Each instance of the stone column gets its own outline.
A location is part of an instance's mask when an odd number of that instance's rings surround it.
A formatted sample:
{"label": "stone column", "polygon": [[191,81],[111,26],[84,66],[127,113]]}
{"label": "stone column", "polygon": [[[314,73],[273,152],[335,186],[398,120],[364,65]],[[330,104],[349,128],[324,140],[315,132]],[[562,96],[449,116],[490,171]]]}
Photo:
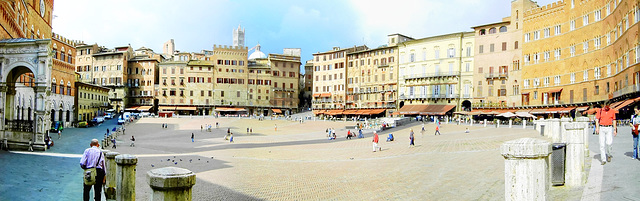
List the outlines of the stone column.
{"label": "stone column", "polygon": [[[557,143],[562,142],[561,139],[561,134],[560,119],[549,119],[547,124],[549,128],[548,130],[545,130],[545,134],[546,136],[551,138],[553,143]],[[549,132],[547,134],[547,131],[551,131]],[[545,128],[547,127],[546,125]]]}
{"label": "stone column", "polygon": [[566,130],[564,134],[567,145],[566,147],[565,176],[565,182],[567,186],[582,186],[586,180],[586,176],[584,170],[585,163],[584,142],[584,125],[581,123],[567,123],[563,126]]}
{"label": "stone column", "polygon": [[191,171],[186,169],[174,167],[166,167],[164,168],[153,169],[147,172],[147,181],[152,190],[150,198],[151,201],[192,201],[192,187],[196,182],[196,175]]}
{"label": "stone column", "polygon": [[509,119],[509,126],[507,127],[512,128],[512,126],[513,120],[511,119]]}
{"label": "stone column", "polygon": [[108,200],[116,200],[116,179],[117,167],[116,162],[115,160],[116,156],[121,155],[117,152],[109,152],[105,155],[106,161],[106,178],[105,189],[104,194],[105,192],[105,198]]}
{"label": "stone column", "polygon": [[484,119],[484,127],[488,126],[487,125],[487,121],[488,120]]}
{"label": "stone column", "polygon": [[552,150],[551,143],[545,140],[530,138],[523,138],[505,142],[501,147],[501,153],[505,159],[505,200],[509,201],[514,200],[546,200],[549,183],[548,165],[547,160]]}
{"label": "stone column", "polygon": [[592,132],[590,122],[591,122],[589,118],[587,117],[579,117],[575,119],[577,120],[576,121],[583,124],[584,126],[584,133],[583,135],[584,139],[583,139],[585,150],[585,156],[587,157],[590,155],[589,150],[589,134],[590,136]]}
{"label": "stone column", "polygon": [[121,201],[135,200],[135,170],[137,161],[137,157],[132,155],[126,154],[115,156],[115,160],[117,164],[116,179],[116,200]]}

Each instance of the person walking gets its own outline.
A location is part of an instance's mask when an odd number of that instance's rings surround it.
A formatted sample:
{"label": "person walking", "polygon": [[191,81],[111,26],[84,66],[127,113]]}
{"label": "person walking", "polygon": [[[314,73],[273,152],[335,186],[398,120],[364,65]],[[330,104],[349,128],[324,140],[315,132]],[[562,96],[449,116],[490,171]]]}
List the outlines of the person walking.
{"label": "person walking", "polygon": [[277,131],[277,124],[274,124],[275,131]]}
{"label": "person walking", "polygon": [[409,147],[415,147],[414,140],[414,133],[413,129],[410,129],[410,133],[409,140],[410,138],[410,143]]}
{"label": "person walking", "polygon": [[372,142],[373,142],[373,152],[376,152],[376,150],[380,150],[381,152],[381,147],[378,146],[379,138],[379,137],[376,131],[374,131],[374,134]]}
{"label": "person walking", "polygon": [[191,138],[192,142],[194,142],[194,133],[192,133]]}
{"label": "person walking", "polygon": [[116,139],[114,138],[112,138],[111,141],[113,145],[112,144],[112,148],[116,149],[117,148],[116,145]]}
{"label": "person walking", "polygon": [[96,139],[92,139],[90,143],[90,148],[85,149],[80,161],[80,165],[82,169],[86,171],[92,168],[96,168],[95,184],[91,185],[87,185],[83,183],[83,201],[90,201],[90,192],[92,185],[94,190],[94,200],[99,201],[101,200],[102,186],[105,181],[105,174],[106,176],[105,168],[104,157],[99,147],[99,141]]}
{"label": "person walking", "polygon": [[426,124],[422,123],[421,134],[424,134],[425,130],[425,125]]}
{"label": "person walking", "polygon": [[58,139],[62,138],[61,137],[61,130],[58,130]]}
{"label": "person walking", "polygon": [[612,146],[613,136],[617,136],[617,129],[615,111],[609,107],[611,103],[607,102],[604,108],[600,109],[596,114],[596,132],[599,133],[600,155],[601,161],[601,165],[605,165],[607,162],[611,162],[612,156]]}
{"label": "person walking", "polygon": [[134,145],[135,139],[133,135],[132,134],[130,141],[131,139],[131,144],[130,145],[131,147],[135,147],[135,143]]}
{"label": "person walking", "polygon": [[203,130],[203,126],[201,124],[201,133]]}
{"label": "person walking", "polygon": [[632,129],[631,133],[633,138],[633,152],[632,159],[638,159],[638,148],[639,136],[640,114],[640,106],[636,106],[634,109],[635,114],[631,117],[630,121],[630,125]]}
{"label": "person walking", "polygon": [[413,130],[411,130],[409,138],[410,139],[410,143],[409,147],[415,147],[415,142],[414,144],[415,137],[414,139],[414,134]]}
{"label": "person walking", "polygon": [[439,130],[440,125],[436,124],[435,131],[434,135],[441,135],[440,131]]}

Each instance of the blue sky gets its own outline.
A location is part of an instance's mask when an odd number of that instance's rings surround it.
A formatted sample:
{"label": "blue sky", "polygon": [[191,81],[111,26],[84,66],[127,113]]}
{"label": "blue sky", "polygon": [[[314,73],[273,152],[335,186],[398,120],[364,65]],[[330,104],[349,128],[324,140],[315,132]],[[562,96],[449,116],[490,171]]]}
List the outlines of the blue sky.
{"label": "blue sky", "polygon": [[[135,49],[145,46],[160,54],[162,44],[170,39],[174,39],[177,51],[198,52],[203,49],[211,50],[213,45],[232,45],[232,30],[241,24],[246,30],[245,45],[252,48],[259,42],[264,53],[282,53],[282,48],[302,48],[302,63],[312,58],[313,53],[327,51],[335,46],[346,47],[364,44],[371,48],[384,45],[388,34],[399,33],[416,38],[420,38],[462,31],[470,31],[472,26],[497,22],[510,14],[510,0],[401,0],[397,1],[373,0],[360,0],[342,1],[336,0],[314,1],[262,1],[190,0],[175,1],[171,0],[113,0],[107,1],[59,0],[54,3],[53,31],[73,40],[82,40],[89,44],[95,43],[109,48],[130,44]],[[538,0],[538,5],[543,6],[556,1],[550,0]]]}

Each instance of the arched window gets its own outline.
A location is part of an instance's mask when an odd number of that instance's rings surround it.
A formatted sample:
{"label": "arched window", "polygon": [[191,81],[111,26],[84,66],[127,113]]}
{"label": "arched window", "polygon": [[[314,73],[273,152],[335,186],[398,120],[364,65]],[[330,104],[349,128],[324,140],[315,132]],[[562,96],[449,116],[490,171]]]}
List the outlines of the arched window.
{"label": "arched window", "polygon": [[496,28],[495,27],[490,29],[489,30],[489,34],[495,34],[496,32]]}
{"label": "arched window", "polygon": [[486,30],[485,29],[481,29],[479,32],[479,35],[486,35]]}
{"label": "arched window", "polygon": [[55,78],[52,78],[51,88],[51,92],[55,94],[57,91],[57,86]]}
{"label": "arched window", "polygon": [[503,33],[501,32],[507,32],[507,27],[506,26],[502,26],[499,28],[499,32]]}

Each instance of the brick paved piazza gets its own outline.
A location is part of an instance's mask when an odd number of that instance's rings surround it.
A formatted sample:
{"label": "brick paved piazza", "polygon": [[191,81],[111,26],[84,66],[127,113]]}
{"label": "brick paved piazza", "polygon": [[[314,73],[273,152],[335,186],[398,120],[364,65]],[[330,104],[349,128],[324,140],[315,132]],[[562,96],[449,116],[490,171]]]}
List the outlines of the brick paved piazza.
{"label": "brick paved piazza", "polygon": [[[136,199],[146,200],[150,190],[145,181],[145,173],[152,168],[171,166],[182,167],[196,172],[197,180],[193,194],[194,200],[210,200],[231,199],[248,200],[255,199],[278,200],[425,200],[504,200],[504,160],[497,149],[505,141],[525,137],[537,137],[535,130],[471,127],[471,134],[464,134],[465,126],[443,125],[440,136],[433,136],[434,126],[427,123],[427,132],[422,136],[419,131],[422,125],[417,123],[389,131],[394,133],[396,141],[384,142],[388,132],[382,132],[380,136],[382,152],[372,152],[371,133],[363,139],[345,140],[345,125],[355,125],[349,122],[308,121],[302,124],[294,121],[274,120],[259,121],[248,119],[219,118],[215,119],[191,118],[146,118],[128,126],[123,141],[116,151],[138,155]],[[324,137],[326,127],[334,127],[338,132],[339,139],[331,142]],[[200,132],[200,124],[214,124],[220,122],[220,128],[209,132]],[[408,148],[409,127],[416,131],[416,147]],[[234,134],[235,144],[224,141],[223,137],[229,127]],[[133,133],[137,140],[134,148],[123,145]],[[253,135],[246,135],[246,126],[253,127]],[[169,129],[162,129],[160,123],[169,123]],[[191,133],[195,133],[195,143],[190,140]],[[275,123],[279,131],[274,131]]]}

